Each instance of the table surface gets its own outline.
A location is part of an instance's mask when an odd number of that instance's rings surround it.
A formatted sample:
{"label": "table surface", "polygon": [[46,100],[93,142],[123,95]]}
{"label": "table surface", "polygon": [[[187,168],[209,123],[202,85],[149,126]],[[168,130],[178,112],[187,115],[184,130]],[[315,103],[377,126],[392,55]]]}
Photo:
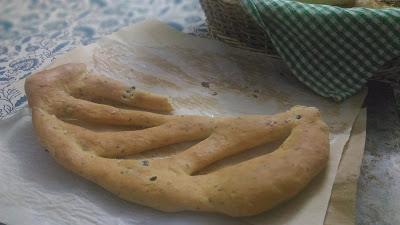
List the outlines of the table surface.
{"label": "table surface", "polygon": [[[130,24],[149,18],[157,18],[184,32],[205,31],[205,18],[198,0],[64,0],[0,0],[0,119],[4,119],[10,116],[18,110],[26,106],[26,99],[22,90],[15,86],[16,82],[28,76],[39,67],[50,64],[58,54],[62,54],[77,46],[90,44],[102,37]],[[400,215],[396,212],[400,211],[400,124],[392,89],[389,85],[375,82],[369,82],[369,95],[366,100],[367,112],[367,139],[359,183],[357,202],[357,224],[391,225],[400,224]]]}
{"label": "table surface", "polygon": [[0,119],[7,118],[26,105],[26,98],[23,94],[22,87],[17,87],[16,83],[27,76],[40,67],[50,64],[56,56],[64,53],[79,45],[86,45],[92,43],[98,39],[123,27],[143,20],[147,18],[156,18],[167,23],[178,30],[189,33],[195,29],[200,30],[205,23],[205,17],[198,0],[0,0]]}
{"label": "table surface", "polygon": [[400,211],[400,124],[398,111],[396,107],[395,100],[392,87],[387,84],[376,82],[369,82],[368,86],[369,92],[365,103],[367,107],[367,126],[366,143],[360,178],[358,184],[357,209],[357,224],[362,225],[366,224],[381,225],[395,225],[400,224],[400,216],[398,212]]}

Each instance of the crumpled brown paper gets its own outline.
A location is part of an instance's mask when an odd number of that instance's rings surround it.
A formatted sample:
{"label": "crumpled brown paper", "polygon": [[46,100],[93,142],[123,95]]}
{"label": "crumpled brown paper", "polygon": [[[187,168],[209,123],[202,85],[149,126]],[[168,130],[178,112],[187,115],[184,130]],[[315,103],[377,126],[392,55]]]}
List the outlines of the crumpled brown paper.
{"label": "crumpled brown paper", "polygon": [[355,214],[357,187],[357,183],[360,171],[364,150],[366,135],[366,109],[362,109],[359,114],[355,122],[348,142],[345,147],[332,190],[332,193],[324,225],[351,225],[355,224]]}

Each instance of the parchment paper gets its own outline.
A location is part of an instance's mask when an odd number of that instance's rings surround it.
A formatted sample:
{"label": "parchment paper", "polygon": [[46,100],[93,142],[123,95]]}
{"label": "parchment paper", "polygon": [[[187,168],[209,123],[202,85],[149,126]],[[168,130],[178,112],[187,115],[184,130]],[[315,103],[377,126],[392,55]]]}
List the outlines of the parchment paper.
{"label": "parchment paper", "polygon": [[366,110],[364,107],[360,112],[353,126],[349,140],[346,145],[340,162],[338,170],[333,187],[331,196],[325,221],[325,225],[351,225],[355,224],[356,216],[356,208],[357,186],[358,178],[360,174],[360,169],[363,157],[366,135]]}
{"label": "parchment paper", "polygon": [[[280,68],[279,61],[268,58],[264,55],[228,47],[218,42],[182,34],[156,21],[147,21],[124,29],[89,46],[78,48],[57,59],[52,66],[69,62],[85,62],[92,71],[106,75],[143,89],[171,96],[177,114],[229,115],[252,114],[272,114],[284,111],[295,105],[314,106],[320,108],[323,118],[330,126],[330,158],[327,168],[297,197],[276,209],[258,216],[241,219],[234,219],[227,216],[203,213],[164,213],[145,207],[125,202],[108,193],[97,186],[61,168],[42,149],[35,140],[29,113],[22,112],[16,117],[2,123],[0,132],[0,216],[5,222],[19,220],[18,225],[29,220],[28,224],[211,224],[280,224],[313,225],[323,224],[334,180],[343,148],[349,137],[351,128],[365,96],[364,92],[340,104],[316,96],[293,79],[279,74],[274,68]],[[201,82],[207,82],[208,86]]]}

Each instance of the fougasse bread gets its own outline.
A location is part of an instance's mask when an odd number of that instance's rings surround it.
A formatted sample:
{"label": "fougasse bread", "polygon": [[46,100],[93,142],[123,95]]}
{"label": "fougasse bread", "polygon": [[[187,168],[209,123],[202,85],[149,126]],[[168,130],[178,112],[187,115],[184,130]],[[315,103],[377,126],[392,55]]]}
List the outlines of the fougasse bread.
{"label": "fougasse bread", "polygon": [[[156,113],[172,111],[172,107],[167,97],[144,92],[107,78],[89,73],[84,64],[66,64],[55,68],[43,71],[29,77],[26,81],[25,88],[31,109],[34,128],[41,142],[57,162],[67,169],[99,185],[123,199],[167,212],[189,211],[217,212],[236,217],[254,215],[268,210],[293,197],[303,190],[315,176],[323,170],[327,163],[329,152],[328,128],[321,119],[318,109],[312,107],[296,106],[285,112],[273,115],[246,115],[238,117],[213,117],[189,115],[176,115]],[[199,173],[202,169],[225,158],[281,138],[286,138],[275,151],[206,173]],[[200,142],[170,157],[146,159],[127,159],[123,157],[168,145],[196,140]],[[95,124],[143,128],[135,130],[115,130],[101,131],[92,129],[70,121],[79,121]]]}

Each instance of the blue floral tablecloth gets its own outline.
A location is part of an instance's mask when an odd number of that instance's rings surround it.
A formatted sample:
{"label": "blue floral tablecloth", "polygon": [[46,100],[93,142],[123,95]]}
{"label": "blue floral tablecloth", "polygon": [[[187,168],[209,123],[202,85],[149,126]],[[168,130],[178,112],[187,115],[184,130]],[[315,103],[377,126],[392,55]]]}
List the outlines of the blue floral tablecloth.
{"label": "blue floral tablecloth", "polygon": [[41,66],[49,64],[58,55],[66,52],[77,46],[90,44],[99,38],[130,24],[149,18],[156,18],[169,24],[178,30],[191,33],[195,27],[204,27],[205,17],[198,0],[29,0],[0,0],[0,119],[7,118],[18,110],[26,105],[26,98],[20,89],[16,88],[14,84],[19,80],[24,78]]}

